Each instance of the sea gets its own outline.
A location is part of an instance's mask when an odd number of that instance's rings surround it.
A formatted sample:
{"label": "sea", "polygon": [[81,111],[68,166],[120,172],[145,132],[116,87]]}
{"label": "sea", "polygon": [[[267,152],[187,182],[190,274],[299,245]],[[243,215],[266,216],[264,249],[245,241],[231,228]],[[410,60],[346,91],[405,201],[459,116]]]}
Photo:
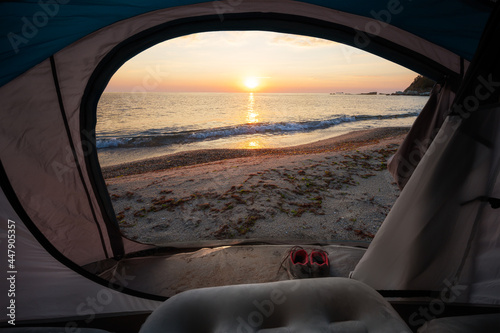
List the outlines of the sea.
{"label": "sea", "polygon": [[115,165],[183,151],[219,148],[240,148],[249,149],[285,147],[308,143],[341,135],[352,131],[384,127],[411,126],[428,99],[424,96],[368,95],[313,93],[178,93],[164,92],[130,93],[108,92],[101,96],[97,110],[96,145],[101,166]]}

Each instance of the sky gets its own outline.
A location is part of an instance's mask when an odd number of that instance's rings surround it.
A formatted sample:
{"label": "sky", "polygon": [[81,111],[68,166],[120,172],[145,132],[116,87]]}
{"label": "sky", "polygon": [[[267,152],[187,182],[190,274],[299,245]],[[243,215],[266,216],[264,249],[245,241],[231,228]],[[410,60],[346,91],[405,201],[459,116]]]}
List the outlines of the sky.
{"label": "sky", "polygon": [[151,92],[155,91],[174,92],[253,92],[276,93],[329,93],[334,92],[357,93],[374,91],[388,93],[405,89],[413,80],[417,73],[361,50],[327,40],[303,36],[259,31],[230,31],[226,32],[211,32],[188,35],[163,42],[144,51],[128,61],[114,75],[106,87],[107,92]]}

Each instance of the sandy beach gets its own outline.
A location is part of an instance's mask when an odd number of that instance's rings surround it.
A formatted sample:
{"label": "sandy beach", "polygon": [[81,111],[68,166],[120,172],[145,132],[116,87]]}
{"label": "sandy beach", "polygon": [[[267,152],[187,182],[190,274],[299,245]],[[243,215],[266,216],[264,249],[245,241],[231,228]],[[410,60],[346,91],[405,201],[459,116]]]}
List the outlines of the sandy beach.
{"label": "sandy beach", "polygon": [[128,237],[141,242],[162,245],[183,242],[230,239],[243,239],[282,242],[323,242],[344,240],[353,241],[370,241],[399,195],[399,190],[386,169],[386,161],[395,152],[409,130],[405,128],[381,128],[355,132],[305,145],[276,149],[219,149],[184,152],[153,159],[103,168],[103,173],[122,232]]}

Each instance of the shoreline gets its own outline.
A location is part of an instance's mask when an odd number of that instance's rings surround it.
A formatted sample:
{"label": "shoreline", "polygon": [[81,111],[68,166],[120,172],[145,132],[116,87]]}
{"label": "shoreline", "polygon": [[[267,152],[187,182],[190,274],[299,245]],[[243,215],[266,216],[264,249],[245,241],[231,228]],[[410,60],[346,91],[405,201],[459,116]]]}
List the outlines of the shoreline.
{"label": "shoreline", "polygon": [[102,167],[101,171],[104,179],[108,179],[170,169],[175,168],[238,158],[265,156],[298,155],[350,150],[367,145],[376,143],[380,140],[408,133],[410,127],[385,127],[373,129],[354,131],[349,133],[302,145],[279,148],[249,149],[205,149],[174,153],[142,160]]}
{"label": "shoreline", "polygon": [[215,240],[241,239],[296,243],[305,242],[328,243],[334,241],[371,241],[398,196],[400,192],[387,169],[387,160],[397,149],[406,135],[408,128],[387,128],[359,131],[305,145],[279,149],[263,149],[242,154],[240,150],[212,150],[170,155],[152,159],[155,163],[149,168],[149,160],[121,165],[128,168],[120,175],[105,180],[121,231],[130,239],[159,246]]}

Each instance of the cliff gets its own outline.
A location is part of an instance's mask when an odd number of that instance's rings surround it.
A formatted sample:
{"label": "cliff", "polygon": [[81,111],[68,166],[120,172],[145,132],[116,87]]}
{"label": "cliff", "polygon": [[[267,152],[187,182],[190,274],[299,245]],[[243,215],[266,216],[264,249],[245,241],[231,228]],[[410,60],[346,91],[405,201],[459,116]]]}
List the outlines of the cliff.
{"label": "cliff", "polygon": [[421,75],[418,75],[409,86],[404,91],[405,93],[414,92],[422,93],[429,92],[431,91],[435,83],[436,82],[432,80]]}

